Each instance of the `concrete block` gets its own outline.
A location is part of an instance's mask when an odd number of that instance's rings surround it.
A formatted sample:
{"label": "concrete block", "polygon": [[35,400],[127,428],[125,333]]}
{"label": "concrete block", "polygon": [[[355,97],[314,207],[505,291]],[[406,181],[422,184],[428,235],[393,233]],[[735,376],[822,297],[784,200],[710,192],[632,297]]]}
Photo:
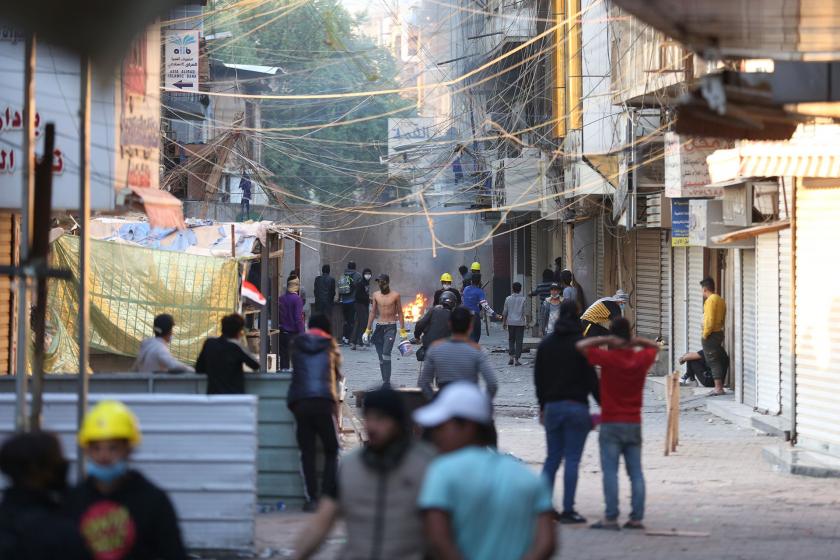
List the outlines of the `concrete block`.
{"label": "concrete block", "polygon": [[813,451],[795,448],[785,444],[763,447],[762,454],[765,459],[781,471],[789,474],[822,478],[840,478],[840,458]]}

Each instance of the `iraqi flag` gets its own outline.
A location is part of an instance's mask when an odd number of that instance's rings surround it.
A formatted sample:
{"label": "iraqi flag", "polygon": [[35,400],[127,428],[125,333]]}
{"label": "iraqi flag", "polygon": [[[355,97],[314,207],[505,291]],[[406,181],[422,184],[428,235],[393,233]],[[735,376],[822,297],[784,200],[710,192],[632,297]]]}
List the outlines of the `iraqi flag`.
{"label": "iraqi flag", "polygon": [[259,291],[255,285],[251,283],[246,280],[242,281],[241,296],[250,300],[262,306],[265,306],[267,301],[263,294]]}

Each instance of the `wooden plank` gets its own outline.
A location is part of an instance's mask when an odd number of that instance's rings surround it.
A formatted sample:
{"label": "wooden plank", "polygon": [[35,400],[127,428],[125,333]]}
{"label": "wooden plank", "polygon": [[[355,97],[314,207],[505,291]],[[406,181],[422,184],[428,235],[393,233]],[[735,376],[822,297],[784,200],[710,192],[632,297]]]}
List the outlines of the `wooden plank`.
{"label": "wooden plank", "polygon": [[674,529],[668,530],[648,530],[644,533],[648,536],[684,537],[709,537],[711,533],[705,532],[699,532],[685,531]]}

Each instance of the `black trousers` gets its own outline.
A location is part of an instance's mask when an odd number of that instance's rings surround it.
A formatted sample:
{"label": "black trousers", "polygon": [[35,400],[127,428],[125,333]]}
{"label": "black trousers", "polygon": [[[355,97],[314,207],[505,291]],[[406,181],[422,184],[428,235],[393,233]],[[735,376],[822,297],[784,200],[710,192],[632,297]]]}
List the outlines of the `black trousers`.
{"label": "black trousers", "polygon": [[342,338],[349,340],[352,336],[356,313],[355,306],[355,302],[349,303],[342,303],[342,308],[344,323],[343,322]]}
{"label": "black trousers", "polygon": [[284,331],[278,332],[278,338],[279,370],[286,370],[290,368],[290,346],[291,340],[299,333],[291,333]]}
{"label": "black trousers", "polygon": [[525,326],[516,326],[508,325],[509,348],[508,353],[510,357],[515,357],[516,361],[522,356]]}
{"label": "black trousers", "polygon": [[367,325],[367,323],[369,312],[369,304],[355,302],[355,316],[354,327],[350,339],[350,343],[356,345],[362,345],[362,337]]}
{"label": "black trousers", "polygon": [[[337,427],[334,416],[335,407],[333,402],[327,399],[303,399],[294,404],[292,409],[296,422],[296,433],[297,443],[300,451],[301,467],[303,473],[305,496],[308,501],[317,500],[324,493],[333,495],[335,491],[338,460],[338,442]],[[317,483],[316,459],[317,455],[316,438],[320,439],[323,447],[325,459],[320,492]]]}

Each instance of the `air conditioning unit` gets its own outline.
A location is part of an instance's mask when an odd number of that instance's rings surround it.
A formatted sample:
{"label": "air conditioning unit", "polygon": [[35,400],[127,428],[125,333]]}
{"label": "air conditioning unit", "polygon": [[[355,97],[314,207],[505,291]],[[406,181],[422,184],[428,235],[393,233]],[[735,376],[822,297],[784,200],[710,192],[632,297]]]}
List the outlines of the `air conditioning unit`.
{"label": "air conditioning unit", "polygon": [[723,199],[722,218],[723,223],[728,226],[748,227],[752,225],[753,195],[753,184],[750,182],[744,182],[734,185],[728,186],[723,189],[724,193]]}
{"label": "air conditioning unit", "polygon": [[648,195],[639,195],[637,205],[637,227],[642,228],[671,228],[671,220],[670,199],[666,198],[663,193]]}
{"label": "air conditioning unit", "polygon": [[713,238],[742,229],[741,227],[724,224],[723,219],[723,200],[697,199],[690,199],[689,204],[689,245],[711,248],[751,248],[755,246],[754,238],[740,240],[724,245],[716,244]]}

